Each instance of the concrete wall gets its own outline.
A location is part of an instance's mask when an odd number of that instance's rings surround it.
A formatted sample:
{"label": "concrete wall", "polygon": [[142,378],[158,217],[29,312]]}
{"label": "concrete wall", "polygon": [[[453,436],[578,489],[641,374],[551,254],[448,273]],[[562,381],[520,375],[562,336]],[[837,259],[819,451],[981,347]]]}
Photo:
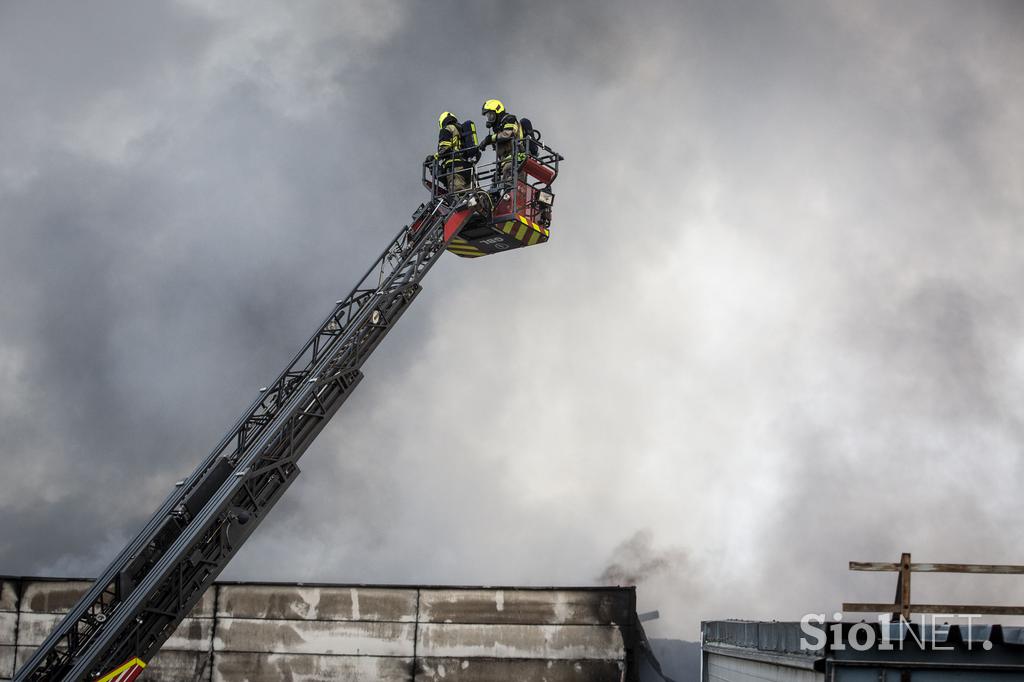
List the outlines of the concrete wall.
{"label": "concrete wall", "polygon": [[2,581],[0,585],[0,680],[7,680],[12,677],[15,664],[15,660],[18,626],[18,598],[15,584],[11,581]]}
{"label": "concrete wall", "polygon": [[[586,589],[521,589],[385,587],[328,585],[225,584],[216,585],[181,625],[147,670],[144,680],[228,682],[301,682],[375,680],[390,682],[523,680],[621,682],[627,672],[627,652],[635,647],[634,615],[635,597],[632,588]],[[4,578],[0,595],[0,682],[11,679],[15,660],[22,664],[87,586],[87,582]]]}

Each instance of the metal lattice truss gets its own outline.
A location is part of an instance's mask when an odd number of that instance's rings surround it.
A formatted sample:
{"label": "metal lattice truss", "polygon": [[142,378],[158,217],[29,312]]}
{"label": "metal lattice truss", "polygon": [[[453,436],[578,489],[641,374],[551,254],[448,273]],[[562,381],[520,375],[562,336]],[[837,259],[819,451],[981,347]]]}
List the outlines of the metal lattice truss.
{"label": "metal lattice truss", "polygon": [[445,249],[444,224],[452,209],[439,198],[424,207],[425,216],[416,232],[403,228],[346,298],[341,300],[274,383],[267,388],[194,472],[177,486],[141,532],[121,553],[18,673],[15,681],[94,680],[133,657],[147,661],[156,653],[297,476],[299,458],[362,379],[361,366],[421,290],[420,282]]}

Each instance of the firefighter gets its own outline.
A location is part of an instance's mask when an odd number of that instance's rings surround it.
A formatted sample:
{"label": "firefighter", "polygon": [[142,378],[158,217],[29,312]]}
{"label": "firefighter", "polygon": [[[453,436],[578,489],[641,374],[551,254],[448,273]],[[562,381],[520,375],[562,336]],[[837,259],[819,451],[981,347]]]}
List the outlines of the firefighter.
{"label": "firefighter", "polygon": [[[480,144],[479,149],[483,150],[492,144],[495,148],[499,166],[499,173],[504,181],[511,173],[512,164],[517,143],[522,141],[523,137],[522,128],[517,118],[506,110],[502,102],[496,99],[489,99],[482,105],[482,114],[485,118],[487,127],[491,131]],[[519,158],[520,162],[525,159]]]}
{"label": "firefighter", "polygon": [[439,162],[439,176],[448,192],[459,192],[468,188],[470,174],[465,159],[462,142],[463,127],[453,113],[446,111],[441,113],[438,120],[439,126],[439,134],[436,153],[433,158]]}

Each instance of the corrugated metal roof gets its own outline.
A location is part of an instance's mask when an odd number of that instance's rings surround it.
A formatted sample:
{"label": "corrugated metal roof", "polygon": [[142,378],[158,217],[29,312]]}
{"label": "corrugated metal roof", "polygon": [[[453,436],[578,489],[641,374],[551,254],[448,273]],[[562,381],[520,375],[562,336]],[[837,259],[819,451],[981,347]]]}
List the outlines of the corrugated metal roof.
{"label": "corrugated metal roof", "polygon": [[[889,623],[883,628],[882,624],[863,622],[838,622],[845,638],[854,626],[869,627],[874,631],[877,641],[906,642],[921,641],[953,646],[990,642],[994,644],[1013,646],[1024,646],[1024,627],[995,624],[974,624],[970,625],[952,624]],[[807,638],[798,622],[769,622],[729,620],[725,621],[707,621],[702,623],[702,633],[705,641],[776,653],[808,654],[800,644],[801,638]],[[836,623],[829,622],[815,626],[830,633]]]}
{"label": "corrugated metal roof", "polygon": [[891,623],[844,622],[813,624],[825,634],[824,647],[814,648],[817,637],[805,631],[799,622],[764,622],[731,620],[702,622],[702,647],[706,653],[744,659],[786,667],[808,669],[820,672],[833,668],[874,666],[878,669],[898,668],[966,670],[983,669],[1024,672],[1024,628],[1013,626],[969,624]]}

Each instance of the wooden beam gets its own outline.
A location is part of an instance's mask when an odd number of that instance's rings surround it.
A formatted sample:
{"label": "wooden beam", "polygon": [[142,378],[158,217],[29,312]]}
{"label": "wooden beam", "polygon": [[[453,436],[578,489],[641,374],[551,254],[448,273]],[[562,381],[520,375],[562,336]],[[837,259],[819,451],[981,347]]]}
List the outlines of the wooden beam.
{"label": "wooden beam", "polygon": [[[963,605],[909,604],[909,611],[915,613],[954,615],[1001,615],[1024,616],[1024,606]],[[880,603],[844,603],[842,609],[848,612],[872,612],[893,614],[901,612],[902,604]]]}
{"label": "wooden beam", "polygon": [[896,562],[851,562],[849,564],[849,570],[856,571],[896,572],[900,571],[900,563]]}
{"label": "wooden beam", "polygon": [[[1024,575],[1024,566],[1018,565],[959,564],[937,563],[912,563],[909,569],[913,572],[928,573],[962,573],[985,574]],[[897,562],[849,562],[849,570],[856,571],[891,572],[900,572],[901,564]]]}
{"label": "wooden beam", "polygon": [[899,616],[908,621],[911,613],[910,607],[911,593],[911,553],[903,553],[901,558],[900,571],[898,581],[897,595],[895,601],[900,604],[900,609],[893,613],[894,617]]}
{"label": "wooden beam", "polygon": [[1024,575],[1024,566],[1014,565],[956,564],[915,563],[911,565],[911,571],[916,572],[957,573]]}

